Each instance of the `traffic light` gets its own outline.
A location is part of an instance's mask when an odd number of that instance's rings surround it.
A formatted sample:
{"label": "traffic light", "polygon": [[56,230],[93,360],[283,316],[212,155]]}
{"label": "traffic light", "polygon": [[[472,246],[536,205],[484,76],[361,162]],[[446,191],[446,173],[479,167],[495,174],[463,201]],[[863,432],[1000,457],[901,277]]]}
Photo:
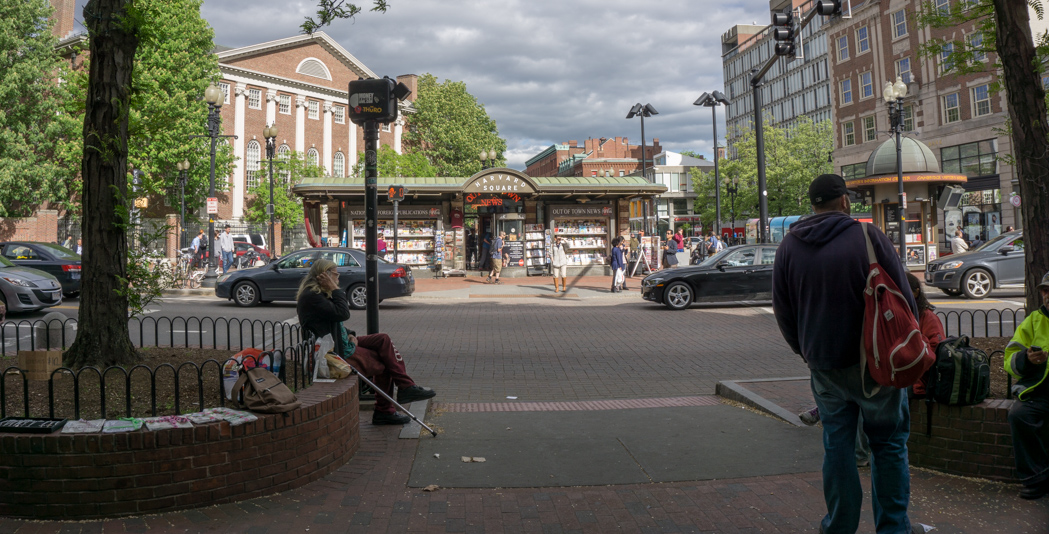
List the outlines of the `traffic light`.
{"label": "traffic light", "polygon": [[795,41],[797,34],[794,15],[792,11],[776,12],[772,13],[772,24],[773,28],[772,33],[776,42],[775,47],[775,54],[779,56],[790,56],[792,57],[796,55],[796,45]]}
{"label": "traffic light", "polygon": [[822,16],[838,16],[842,15],[842,0],[817,0],[815,8],[817,13]]}
{"label": "traffic light", "polygon": [[352,122],[356,124],[362,124],[368,121],[387,123],[395,121],[398,115],[397,102],[407,97],[412,92],[402,83],[385,77],[381,79],[364,79],[349,82],[349,115]]}

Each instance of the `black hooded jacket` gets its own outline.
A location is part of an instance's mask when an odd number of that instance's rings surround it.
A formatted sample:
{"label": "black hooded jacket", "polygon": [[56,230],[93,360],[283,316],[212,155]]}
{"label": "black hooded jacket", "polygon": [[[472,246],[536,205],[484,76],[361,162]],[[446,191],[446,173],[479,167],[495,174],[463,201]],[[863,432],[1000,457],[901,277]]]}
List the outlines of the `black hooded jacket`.
{"label": "black hooded jacket", "polygon": [[[865,305],[863,295],[869,268],[869,261],[861,224],[842,212],[824,212],[794,223],[776,253],[773,277],[773,306],[781,333],[794,352],[801,355],[810,369],[820,370],[843,369],[859,363]],[[892,242],[873,225],[867,225],[878,262],[906,296],[916,318],[917,308],[910,290],[905,269]]]}

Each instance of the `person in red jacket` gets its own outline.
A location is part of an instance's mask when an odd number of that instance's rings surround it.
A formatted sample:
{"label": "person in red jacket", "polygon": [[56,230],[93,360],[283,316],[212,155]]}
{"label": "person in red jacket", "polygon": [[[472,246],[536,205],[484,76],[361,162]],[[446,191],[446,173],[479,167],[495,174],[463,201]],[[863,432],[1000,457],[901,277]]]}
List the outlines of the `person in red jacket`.
{"label": "person in red jacket", "polygon": [[[919,329],[931,352],[935,354],[939,343],[946,337],[941,321],[934,312],[935,308],[928,300],[922,288],[921,280],[911,273],[907,273],[908,281],[919,311]],[[924,378],[913,386],[914,395],[926,395]]]}

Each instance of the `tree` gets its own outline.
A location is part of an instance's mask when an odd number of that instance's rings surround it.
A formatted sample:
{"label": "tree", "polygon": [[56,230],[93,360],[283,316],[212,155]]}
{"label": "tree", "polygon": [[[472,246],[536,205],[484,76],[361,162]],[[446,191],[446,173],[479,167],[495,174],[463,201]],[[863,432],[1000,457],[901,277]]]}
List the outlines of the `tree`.
{"label": "tree", "polygon": [[[469,176],[481,170],[482,166],[479,156],[482,151],[495,150],[500,156],[506,151],[506,142],[498,136],[496,122],[488,116],[483,105],[467,91],[465,83],[446,80],[440,84],[432,74],[425,74],[418,80],[418,95],[414,103],[417,112],[409,117],[410,128],[404,139],[411,151],[423,153],[436,170],[438,176],[461,177]],[[500,157],[499,162],[506,161]]]}
{"label": "tree", "polygon": [[[940,11],[932,4],[925,4],[918,14],[919,24],[934,28],[950,28],[969,21],[977,21],[976,32],[982,39],[976,40],[948,41],[944,39],[931,39],[921,51],[926,56],[938,56],[946,51],[948,71],[959,74],[988,71],[999,75],[995,89],[1005,89],[1009,115],[1008,126],[1013,152],[1004,162],[1012,165],[1019,184],[1024,232],[1026,305],[1028,311],[1040,308],[1041,301],[1036,287],[1041,277],[1049,268],[1049,235],[1046,231],[1044,214],[1049,212],[1049,118],[1047,114],[1046,94],[1041,77],[1049,52],[1049,34],[1031,35],[1029,6],[1040,20],[1045,14],[1042,0],[1022,2],[1011,0],[980,0],[963,7],[956,5],[947,12]],[[993,64],[973,60],[974,56],[985,55],[993,51],[997,57]]]}
{"label": "tree", "polygon": [[66,208],[77,192],[75,165],[66,159],[79,151],[79,143],[69,151],[68,140],[75,138],[81,124],[69,112],[76,107],[74,77],[69,64],[55,53],[56,38],[52,35],[50,18],[51,8],[47,0],[25,0],[18,2],[4,2],[0,7],[0,217],[26,216],[39,206],[46,208]]}
{"label": "tree", "polygon": [[[273,191],[275,219],[280,221],[286,227],[300,224],[303,220],[303,210],[301,200],[293,195],[290,188],[306,177],[324,176],[324,169],[317,165],[311,165],[300,152],[292,152],[287,155],[275,158],[273,164]],[[268,174],[260,174],[264,177],[248,191],[253,197],[245,203],[245,220],[255,223],[269,223],[269,216],[266,212],[266,206],[269,202],[269,183]],[[268,162],[264,160],[260,169],[268,171]]]}
{"label": "tree", "polygon": [[[423,153],[411,152],[403,154],[399,154],[387,145],[382,145],[379,149],[377,165],[378,176],[383,177],[437,177],[437,172]],[[357,163],[354,168],[354,176],[364,177],[364,152],[358,154]]]}
{"label": "tree", "polygon": [[[830,122],[813,123],[809,117],[801,117],[789,127],[769,126],[771,119],[767,116],[764,134],[766,158],[766,185],[768,192],[769,215],[774,216],[800,215],[810,213],[807,191],[809,183],[820,174],[833,172],[833,164],[827,159],[833,148],[833,135]],[[736,178],[738,182],[735,208],[736,220],[757,216],[758,210],[756,137],[752,128],[743,131],[735,144],[736,156],[733,160],[719,160],[719,172],[722,182]],[[694,189],[698,197],[695,203],[695,210],[701,217],[706,227],[713,228],[715,216],[714,171],[693,176]],[[731,199],[722,189],[721,201],[722,223],[730,222],[732,208]]]}
{"label": "tree", "polygon": [[[134,63],[142,36],[150,37],[146,29],[150,12],[144,1],[120,0],[90,0],[84,9],[84,21],[88,30],[91,56],[83,131],[84,147],[82,156],[84,264],[77,338],[64,356],[64,364],[75,368],[86,365],[120,363],[132,363],[137,360],[136,348],[131,344],[127,320],[128,298],[121,294],[121,282],[127,280],[126,262],[111,259],[127,257],[126,210],[128,173],[128,141]],[[354,13],[352,4],[343,9],[344,0],[322,0],[322,20],[305,29],[310,32],[338,18],[350,17]]]}

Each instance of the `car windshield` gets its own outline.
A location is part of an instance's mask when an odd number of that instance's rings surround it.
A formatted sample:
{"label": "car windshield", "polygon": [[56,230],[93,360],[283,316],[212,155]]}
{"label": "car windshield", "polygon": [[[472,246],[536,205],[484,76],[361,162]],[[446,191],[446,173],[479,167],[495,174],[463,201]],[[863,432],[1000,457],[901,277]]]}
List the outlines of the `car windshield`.
{"label": "car windshield", "polygon": [[0,256],[0,266],[7,267],[13,267],[16,265],[15,264],[9,261],[9,260],[2,256]]}
{"label": "car windshield", "polygon": [[50,254],[56,258],[62,260],[71,260],[76,261],[82,259],[74,251],[59,245],[49,244],[46,243],[38,245],[41,248],[47,249]]}
{"label": "car windshield", "polygon": [[1001,234],[996,237],[988,241],[976,248],[970,251],[971,252],[979,251],[992,248],[996,248],[1002,241],[1016,237],[1014,236],[1005,234]]}
{"label": "car windshield", "polygon": [[725,258],[733,249],[725,249],[710,257],[698,264],[699,267],[706,266],[711,266],[715,264],[719,261]]}

